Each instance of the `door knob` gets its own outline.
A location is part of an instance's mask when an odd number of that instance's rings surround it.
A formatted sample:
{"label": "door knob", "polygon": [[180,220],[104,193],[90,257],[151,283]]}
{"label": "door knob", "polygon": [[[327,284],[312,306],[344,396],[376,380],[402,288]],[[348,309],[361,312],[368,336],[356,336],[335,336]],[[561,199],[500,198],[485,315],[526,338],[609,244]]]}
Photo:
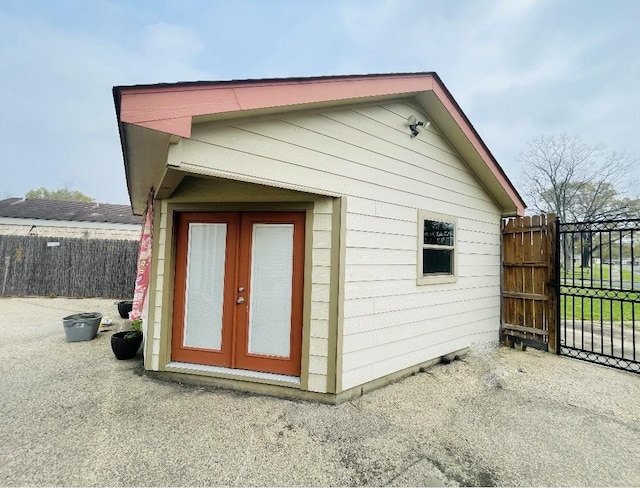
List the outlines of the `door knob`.
{"label": "door knob", "polygon": [[241,304],[245,302],[245,301],[244,297],[238,297],[236,301],[236,303]]}

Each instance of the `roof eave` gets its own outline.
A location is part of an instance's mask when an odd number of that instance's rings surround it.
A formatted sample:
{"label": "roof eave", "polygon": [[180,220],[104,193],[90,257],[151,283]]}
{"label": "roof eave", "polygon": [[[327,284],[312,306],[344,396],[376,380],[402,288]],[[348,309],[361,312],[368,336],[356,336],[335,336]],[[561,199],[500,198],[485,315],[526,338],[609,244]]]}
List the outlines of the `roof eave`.
{"label": "roof eave", "polygon": [[[141,137],[150,138],[167,149],[170,135],[189,138],[194,123],[271,113],[358,103],[362,102],[415,96],[435,120],[439,127],[444,126],[446,134],[464,158],[470,160],[470,164],[487,189],[494,197],[504,215],[523,214],[526,205],[473,126],[435,72],[394,74],[339,76],[210,82],[188,82],[169,84],[122,86],[113,89],[128,187],[134,213],[143,212],[151,181],[134,184],[144,172],[133,171],[131,145],[138,145]],[[147,158],[147,164],[165,164],[167,158],[157,153],[154,158]],[[132,131],[138,135],[136,142],[130,140]],[[434,110],[436,104],[445,110]],[[156,168],[161,174],[164,168]]]}

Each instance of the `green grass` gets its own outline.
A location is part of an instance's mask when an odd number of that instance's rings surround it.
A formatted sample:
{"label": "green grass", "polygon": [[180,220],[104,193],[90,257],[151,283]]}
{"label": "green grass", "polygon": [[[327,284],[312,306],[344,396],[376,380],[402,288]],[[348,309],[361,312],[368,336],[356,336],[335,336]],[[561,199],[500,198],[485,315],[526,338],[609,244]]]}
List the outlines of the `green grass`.
{"label": "green grass", "polygon": [[[573,269],[573,273],[565,273],[564,277],[567,280],[583,280],[608,282],[611,276],[610,265],[596,265],[591,268],[583,268],[577,267]],[[631,270],[623,269],[622,272],[622,281],[630,282],[632,278],[632,274]],[[640,274],[636,273],[632,273],[634,274],[633,278],[634,282],[640,282]],[[619,282],[621,277],[617,274],[612,280],[613,283]]]}
{"label": "green grass", "polygon": [[560,305],[560,311],[561,315],[568,319],[604,321],[610,321],[619,322],[623,320],[631,325],[631,321],[635,319],[640,321],[640,303],[635,303],[615,301],[611,300],[612,294],[616,297],[623,297],[630,300],[638,300],[640,294],[626,292],[618,293],[598,291],[595,297],[585,297],[587,289],[581,288],[577,290],[580,296],[561,296]]}

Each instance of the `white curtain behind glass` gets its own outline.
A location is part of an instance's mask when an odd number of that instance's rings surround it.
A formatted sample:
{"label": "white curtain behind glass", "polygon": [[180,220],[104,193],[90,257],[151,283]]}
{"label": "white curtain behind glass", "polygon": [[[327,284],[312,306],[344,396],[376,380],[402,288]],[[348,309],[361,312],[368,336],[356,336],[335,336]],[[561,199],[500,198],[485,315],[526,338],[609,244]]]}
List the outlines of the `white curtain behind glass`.
{"label": "white curtain behind glass", "polygon": [[187,263],[187,274],[185,300],[185,317],[184,346],[217,350],[221,349],[222,316],[224,289],[224,280],[226,245],[226,223],[190,223],[189,228]]}
{"label": "white curtain behind glass", "polygon": [[254,354],[289,357],[290,353],[290,341],[293,252],[293,224],[253,224],[251,282],[251,301],[249,323],[249,352]]}

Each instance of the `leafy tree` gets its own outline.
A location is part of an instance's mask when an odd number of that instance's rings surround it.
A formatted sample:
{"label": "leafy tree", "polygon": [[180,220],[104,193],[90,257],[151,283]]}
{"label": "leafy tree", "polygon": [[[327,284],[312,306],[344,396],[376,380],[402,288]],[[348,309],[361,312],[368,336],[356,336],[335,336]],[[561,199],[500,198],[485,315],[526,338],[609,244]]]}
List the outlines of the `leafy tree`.
{"label": "leafy tree", "polygon": [[94,202],[94,199],[79,191],[71,190],[66,186],[56,190],[49,190],[43,187],[36,189],[29,190],[25,195],[25,198],[32,199],[39,199],[56,200],[67,201],[90,202]]}

